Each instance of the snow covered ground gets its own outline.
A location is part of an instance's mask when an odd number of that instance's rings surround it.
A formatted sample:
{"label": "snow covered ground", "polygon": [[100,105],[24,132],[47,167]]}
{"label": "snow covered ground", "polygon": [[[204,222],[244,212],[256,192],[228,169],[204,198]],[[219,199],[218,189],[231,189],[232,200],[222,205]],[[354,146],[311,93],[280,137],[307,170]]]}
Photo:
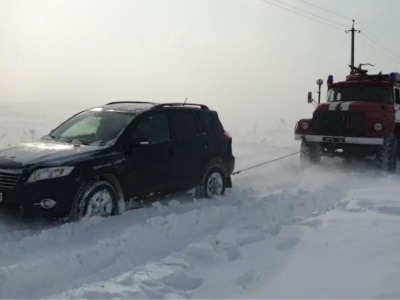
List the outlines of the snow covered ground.
{"label": "snow covered ground", "polygon": [[[400,298],[400,292],[400,194],[399,175],[383,175],[378,171],[361,167],[351,168],[338,161],[323,161],[322,165],[301,169],[297,155],[233,176],[233,186],[222,199],[194,201],[188,196],[178,195],[167,202],[157,203],[145,208],[126,212],[122,215],[106,219],[93,219],[71,224],[56,225],[42,220],[23,221],[11,215],[0,214],[0,298],[86,298],[90,299],[131,298],[326,298]],[[76,106],[0,104],[0,147],[38,137],[81,108]],[[250,135],[232,130],[236,160],[236,170],[271,159],[298,151],[299,145],[293,138],[293,121],[272,123],[263,131]]]}

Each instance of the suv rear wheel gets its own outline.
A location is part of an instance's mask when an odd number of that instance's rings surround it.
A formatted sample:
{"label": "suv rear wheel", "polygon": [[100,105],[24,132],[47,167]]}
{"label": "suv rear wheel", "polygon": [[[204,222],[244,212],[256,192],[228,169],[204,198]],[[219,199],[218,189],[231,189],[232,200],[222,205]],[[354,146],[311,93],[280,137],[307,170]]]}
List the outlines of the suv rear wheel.
{"label": "suv rear wheel", "polygon": [[82,218],[87,217],[97,216],[106,217],[111,216],[116,214],[117,200],[117,194],[112,184],[107,181],[103,180],[95,180],[88,183],[79,191],[75,200],[71,215],[71,220],[78,220]]}
{"label": "suv rear wheel", "polygon": [[220,196],[224,195],[226,187],[225,177],[223,171],[218,167],[214,167],[207,170],[203,176],[199,185],[197,188],[196,194],[198,198],[211,198],[213,195]]}

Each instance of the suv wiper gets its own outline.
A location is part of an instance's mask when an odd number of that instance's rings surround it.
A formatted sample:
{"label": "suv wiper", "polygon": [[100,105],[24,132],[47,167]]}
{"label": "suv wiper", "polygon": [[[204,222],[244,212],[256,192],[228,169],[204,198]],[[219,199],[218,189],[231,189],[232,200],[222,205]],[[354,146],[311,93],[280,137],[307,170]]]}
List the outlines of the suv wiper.
{"label": "suv wiper", "polygon": [[80,140],[76,139],[74,139],[70,142],[75,146],[79,146],[84,145],[86,144]]}
{"label": "suv wiper", "polygon": [[51,134],[47,134],[41,137],[43,138],[41,139],[46,138],[51,138],[53,140],[57,140],[55,136]]}
{"label": "suv wiper", "polygon": [[64,142],[68,143],[71,143],[72,141],[72,140],[65,138],[60,138],[56,140]]}
{"label": "suv wiper", "polygon": [[82,145],[88,145],[91,143],[81,141],[81,140],[76,139],[58,138],[57,139],[54,135],[48,134],[50,135],[46,135],[51,138],[55,141],[66,142],[64,143],[72,144],[77,146]]}

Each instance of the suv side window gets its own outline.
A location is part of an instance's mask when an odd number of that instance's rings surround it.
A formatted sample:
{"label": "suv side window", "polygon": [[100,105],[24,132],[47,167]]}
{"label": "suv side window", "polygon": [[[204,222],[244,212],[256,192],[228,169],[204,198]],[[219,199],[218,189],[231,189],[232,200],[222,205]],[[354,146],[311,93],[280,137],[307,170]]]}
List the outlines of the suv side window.
{"label": "suv side window", "polygon": [[149,139],[151,143],[158,143],[170,140],[170,130],[169,126],[168,117],[166,113],[158,113],[147,117],[141,121],[133,131],[133,137],[145,136]]}
{"label": "suv side window", "polygon": [[197,123],[196,118],[195,112],[191,111],[175,111],[171,113],[171,122],[174,129],[174,133],[177,138],[186,138],[195,136],[199,134],[199,131]]}

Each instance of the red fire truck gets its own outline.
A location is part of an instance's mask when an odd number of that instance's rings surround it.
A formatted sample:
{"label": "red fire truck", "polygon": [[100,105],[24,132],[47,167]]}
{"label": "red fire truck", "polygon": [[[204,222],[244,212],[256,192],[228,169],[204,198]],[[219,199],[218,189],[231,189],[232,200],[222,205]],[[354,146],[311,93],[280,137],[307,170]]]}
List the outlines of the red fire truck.
{"label": "red fire truck", "polygon": [[[329,75],[327,83],[327,94],[325,103],[317,104],[311,119],[302,119],[297,122],[295,128],[295,139],[301,141],[300,152],[300,157],[302,161],[313,164],[320,163],[321,156],[334,157],[340,157],[350,160],[368,159],[376,162],[381,169],[390,172],[395,172],[399,154],[400,132],[400,73],[381,74],[383,73],[369,75],[367,70],[360,67],[351,67],[351,71],[344,81],[334,82],[333,76]],[[308,97],[308,103],[314,102],[310,91]]]}

